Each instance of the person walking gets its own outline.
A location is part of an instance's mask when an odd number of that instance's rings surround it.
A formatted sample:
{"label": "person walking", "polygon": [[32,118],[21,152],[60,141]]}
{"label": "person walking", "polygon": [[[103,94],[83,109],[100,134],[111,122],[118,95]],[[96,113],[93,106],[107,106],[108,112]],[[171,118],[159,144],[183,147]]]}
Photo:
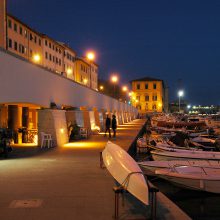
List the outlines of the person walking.
{"label": "person walking", "polygon": [[109,132],[109,138],[111,138],[111,133],[110,129],[111,125],[111,120],[107,114],[107,116],[105,126],[105,135],[103,136],[106,136],[106,132]]}
{"label": "person walking", "polygon": [[116,134],[117,124],[116,117],[114,114],[112,117],[112,127],[113,133],[113,137],[116,138]]}

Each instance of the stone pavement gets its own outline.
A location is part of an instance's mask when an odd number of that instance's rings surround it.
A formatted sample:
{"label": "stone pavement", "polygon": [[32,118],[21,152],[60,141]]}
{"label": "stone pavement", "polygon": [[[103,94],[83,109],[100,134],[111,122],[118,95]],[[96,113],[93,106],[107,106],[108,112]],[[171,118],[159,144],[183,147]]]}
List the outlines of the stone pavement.
{"label": "stone pavement", "polygon": [[[99,164],[99,152],[102,151],[108,139],[101,134],[96,134],[87,140],[71,143],[64,146],[51,149],[42,149],[28,146],[16,147],[8,160],[0,159],[0,220],[52,220],[98,220],[111,220],[114,213],[114,194],[112,189],[115,184],[113,179],[106,169],[100,169]],[[122,205],[122,198],[120,202],[120,219],[145,219],[150,217],[150,208],[145,206],[130,195],[126,193],[123,207]],[[136,120],[118,127],[118,137],[112,141],[127,150],[140,129],[144,123],[144,120]],[[189,219],[184,213],[163,195],[159,192],[158,197],[158,219]]]}

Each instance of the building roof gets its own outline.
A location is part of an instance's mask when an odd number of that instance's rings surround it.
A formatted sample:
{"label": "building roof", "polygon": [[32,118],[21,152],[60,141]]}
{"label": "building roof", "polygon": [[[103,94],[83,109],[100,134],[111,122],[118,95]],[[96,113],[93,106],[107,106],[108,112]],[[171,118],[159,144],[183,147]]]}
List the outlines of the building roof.
{"label": "building roof", "polygon": [[163,80],[155,78],[149,77],[144,77],[142,78],[131,80],[131,82],[140,81],[163,81]]}

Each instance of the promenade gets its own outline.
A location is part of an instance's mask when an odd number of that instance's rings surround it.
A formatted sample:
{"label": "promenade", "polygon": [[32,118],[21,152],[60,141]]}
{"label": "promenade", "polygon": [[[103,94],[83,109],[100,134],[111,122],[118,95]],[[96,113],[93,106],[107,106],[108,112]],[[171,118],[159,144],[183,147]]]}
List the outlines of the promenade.
{"label": "promenade", "polygon": [[[106,169],[100,169],[99,164],[99,152],[102,151],[108,139],[102,134],[98,134],[92,136],[87,140],[66,144],[65,146],[51,149],[40,149],[36,147],[16,147],[9,160],[0,159],[0,219],[5,220],[79,220],[99,219],[102,220],[111,220],[114,213],[114,194],[112,189],[115,183],[113,178]],[[126,195],[123,208],[120,200],[120,219],[145,219],[150,216],[150,207],[146,207],[130,195]],[[145,122],[139,119],[121,126],[119,126],[116,140],[110,140],[127,150],[135,137]],[[189,219],[180,209],[171,202],[162,194],[158,192],[158,200],[157,219]]]}

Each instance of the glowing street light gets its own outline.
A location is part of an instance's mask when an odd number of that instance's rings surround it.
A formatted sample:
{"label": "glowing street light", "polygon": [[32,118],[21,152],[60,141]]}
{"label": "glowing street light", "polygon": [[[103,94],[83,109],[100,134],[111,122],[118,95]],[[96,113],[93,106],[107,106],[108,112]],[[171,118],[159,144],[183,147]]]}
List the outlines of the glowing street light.
{"label": "glowing street light", "polygon": [[88,52],[86,56],[88,60],[93,61],[95,60],[95,53],[93,52]]}
{"label": "glowing street light", "polygon": [[36,63],[39,63],[41,59],[40,55],[39,54],[35,54],[33,57],[33,61]]}
{"label": "glowing street light", "polygon": [[111,78],[111,80],[114,86],[114,98],[116,98],[115,84],[118,82],[118,76],[116,75],[112,75]]}
{"label": "glowing street light", "polygon": [[68,76],[69,74],[73,74],[71,73],[73,72],[71,68],[68,68],[67,71]]}
{"label": "glowing street light", "polygon": [[104,86],[101,85],[99,88],[102,92],[104,90]]}
{"label": "glowing street light", "polygon": [[122,89],[122,91],[126,92],[128,90],[127,86],[123,86]]}
{"label": "glowing street light", "polygon": [[178,92],[179,102],[179,113],[180,111],[180,98],[184,96],[184,91],[183,90],[179,90]]}
{"label": "glowing street light", "polygon": [[132,96],[132,92],[130,92],[127,94],[131,97]]}
{"label": "glowing street light", "polygon": [[85,85],[88,83],[88,80],[85,78],[83,81]]}

